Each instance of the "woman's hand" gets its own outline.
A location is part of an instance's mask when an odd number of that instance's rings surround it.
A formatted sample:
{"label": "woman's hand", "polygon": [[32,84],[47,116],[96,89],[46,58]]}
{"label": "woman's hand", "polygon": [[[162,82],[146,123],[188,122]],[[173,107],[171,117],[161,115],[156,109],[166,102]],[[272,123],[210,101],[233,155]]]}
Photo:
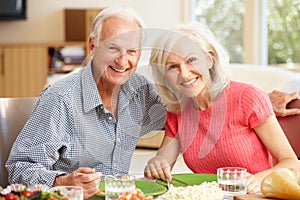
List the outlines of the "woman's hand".
{"label": "woman's hand", "polygon": [[171,171],[171,163],[166,159],[160,156],[155,156],[155,157],[149,160],[146,167],[145,168],[144,172],[144,176],[150,179],[161,179],[165,181],[168,180],[172,180]]}
{"label": "woman's hand", "polygon": [[82,167],[74,171],[70,174],[56,177],[55,181],[53,185],[55,186],[64,185],[70,185],[81,186],[84,190],[84,199],[88,198],[92,196],[97,192],[99,185],[100,180],[102,176],[102,172],[96,172],[94,169],[86,167]]}
{"label": "woman's hand", "polygon": [[260,188],[261,182],[256,176],[249,173],[247,173],[246,178],[247,176],[247,181],[246,188],[247,194],[252,194],[260,192]]}

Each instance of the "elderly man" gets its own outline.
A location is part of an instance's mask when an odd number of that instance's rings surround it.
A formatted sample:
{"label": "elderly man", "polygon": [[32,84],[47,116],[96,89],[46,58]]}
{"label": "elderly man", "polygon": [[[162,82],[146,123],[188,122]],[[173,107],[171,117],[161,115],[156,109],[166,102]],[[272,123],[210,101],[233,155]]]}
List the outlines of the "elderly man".
{"label": "elderly man", "polygon": [[91,61],[77,73],[71,75],[55,83],[42,92],[27,123],[15,142],[6,165],[9,172],[9,183],[22,183],[28,185],[45,184],[51,187],[61,185],[77,185],[84,187],[84,197],[88,198],[96,193],[99,182],[103,174],[121,174],[128,173],[130,163],[138,138],[152,130],[164,128],[165,118],[165,109],[151,83],[142,76],[134,73],[136,69],[141,53],[141,47],[143,22],[131,9],[120,7],[112,7],[103,10],[94,20],[89,40],[89,49],[91,53]]}

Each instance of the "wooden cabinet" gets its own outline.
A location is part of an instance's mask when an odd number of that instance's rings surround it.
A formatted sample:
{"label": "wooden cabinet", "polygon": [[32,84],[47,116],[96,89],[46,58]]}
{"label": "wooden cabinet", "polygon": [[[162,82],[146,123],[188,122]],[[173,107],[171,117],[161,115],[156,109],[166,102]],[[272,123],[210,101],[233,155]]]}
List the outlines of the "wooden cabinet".
{"label": "wooden cabinet", "polygon": [[65,9],[64,13],[65,15],[65,41],[87,41],[87,40],[89,36],[91,26],[94,19],[102,9]]}
{"label": "wooden cabinet", "polygon": [[[48,44],[47,47],[48,45],[49,64],[48,62],[49,73],[66,73],[71,71],[75,68],[81,66],[82,62],[83,63],[86,56],[86,43],[84,42],[61,42],[63,43]],[[57,60],[59,56],[62,59],[58,59],[61,61],[60,64],[61,66],[58,67],[54,64]],[[64,51],[65,55],[60,53],[62,52],[60,51]],[[69,49],[69,51],[67,50],[65,49]],[[60,56],[57,55],[62,55]]]}
{"label": "wooden cabinet", "polygon": [[43,89],[45,85],[47,79],[48,71],[48,51],[47,46],[43,45],[2,45],[0,48],[1,55],[0,60],[0,84],[0,97],[31,97],[38,96]]}
{"label": "wooden cabinet", "polygon": [[0,97],[4,96],[4,90],[3,92],[4,86],[3,88],[4,84],[4,69],[3,65],[4,63],[3,58],[4,60],[4,54],[2,53],[2,49],[0,46]]}
{"label": "wooden cabinet", "polygon": [[91,26],[94,19],[102,9],[65,9],[65,41],[57,44],[35,44],[31,45],[27,44],[23,45],[19,44],[5,45],[0,45],[0,97],[31,97],[38,96],[45,86],[47,82],[48,72],[64,73],[70,71],[72,66],[66,66],[66,68],[58,69],[52,69],[51,64],[53,56],[49,51],[49,50],[71,45],[72,46],[76,45],[83,46],[87,56],[87,50],[86,46],[90,31]]}
{"label": "wooden cabinet", "polygon": [[42,44],[26,45],[28,44],[20,45],[0,45],[0,97],[34,97],[39,95],[46,85],[49,72],[52,73],[64,73],[72,71],[76,67],[79,65],[63,65],[62,68],[56,69],[51,68],[53,60],[53,55],[51,55],[51,49],[60,48],[67,46],[80,46],[85,48],[85,42],[62,42],[60,43]]}

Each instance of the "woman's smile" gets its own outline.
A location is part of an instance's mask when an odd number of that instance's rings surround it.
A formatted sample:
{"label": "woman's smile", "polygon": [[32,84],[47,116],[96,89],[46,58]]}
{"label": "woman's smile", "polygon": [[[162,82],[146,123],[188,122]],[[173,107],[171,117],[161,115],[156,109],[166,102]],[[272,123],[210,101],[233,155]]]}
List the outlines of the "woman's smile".
{"label": "woman's smile", "polygon": [[185,87],[193,87],[193,85],[198,79],[198,77],[192,79],[191,80],[182,82],[181,85]]}

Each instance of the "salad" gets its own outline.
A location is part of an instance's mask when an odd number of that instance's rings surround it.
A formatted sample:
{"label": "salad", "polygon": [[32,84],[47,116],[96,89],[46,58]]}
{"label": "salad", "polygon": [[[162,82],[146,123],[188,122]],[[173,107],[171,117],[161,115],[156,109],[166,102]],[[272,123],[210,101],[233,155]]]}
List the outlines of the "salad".
{"label": "salad", "polygon": [[30,187],[30,188],[20,184],[13,184],[4,189],[0,188],[0,200],[68,200],[68,198],[62,195],[61,195],[59,191],[50,191],[50,188],[44,185],[37,185],[33,187]]}

